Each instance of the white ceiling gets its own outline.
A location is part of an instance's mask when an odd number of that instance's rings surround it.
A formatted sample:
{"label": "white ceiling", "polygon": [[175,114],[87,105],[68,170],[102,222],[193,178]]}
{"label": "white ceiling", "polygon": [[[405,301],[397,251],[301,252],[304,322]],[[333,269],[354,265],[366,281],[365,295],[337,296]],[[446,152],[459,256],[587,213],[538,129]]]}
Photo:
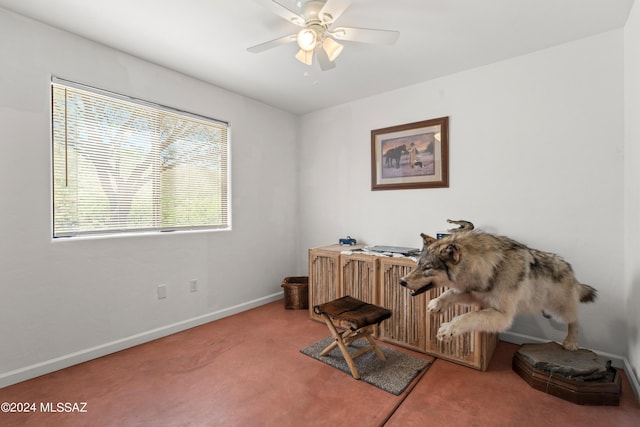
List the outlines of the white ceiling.
{"label": "white ceiling", "polygon": [[[0,6],[150,61],[297,114],[302,114],[520,55],[624,26],[634,0],[354,0],[334,25],[399,30],[399,41],[391,47],[347,42],[333,70],[321,71],[317,64],[308,67],[294,59],[297,48],[293,43],[257,54],[247,52],[247,47],[296,32],[299,28],[272,13],[260,4],[262,0],[1,0]],[[295,11],[295,0],[279,0],[284,5]]]}

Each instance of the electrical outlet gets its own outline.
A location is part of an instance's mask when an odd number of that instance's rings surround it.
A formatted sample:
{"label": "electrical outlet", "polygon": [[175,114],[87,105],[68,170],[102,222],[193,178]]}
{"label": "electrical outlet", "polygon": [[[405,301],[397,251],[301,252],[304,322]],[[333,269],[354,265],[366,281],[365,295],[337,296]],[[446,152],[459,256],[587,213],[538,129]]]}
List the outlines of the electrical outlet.
{"label": "electrical outlet", "polygon": [[157,289],[157,293],[158,299],[163,299],[167,297],[167,294],[166,285],[162,284],[160,285],[159,285]]}
{"label": "electrical outlet", "polygon": [[192,279],[190,282],[190,291],[193,292],[197,292],[198,290],[198,280],[196,279]]}

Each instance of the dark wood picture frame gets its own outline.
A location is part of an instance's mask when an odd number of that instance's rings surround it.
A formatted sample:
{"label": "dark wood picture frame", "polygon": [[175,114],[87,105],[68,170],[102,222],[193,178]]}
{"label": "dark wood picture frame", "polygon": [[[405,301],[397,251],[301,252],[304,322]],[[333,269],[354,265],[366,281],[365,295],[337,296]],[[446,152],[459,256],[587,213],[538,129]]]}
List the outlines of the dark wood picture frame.
{"label": "dark wood picture frame", "polygon": [[418,189],[423,188],[449,188],[449,156],[448,117],[443,117],[379,129],[371,131],[372,190]]}

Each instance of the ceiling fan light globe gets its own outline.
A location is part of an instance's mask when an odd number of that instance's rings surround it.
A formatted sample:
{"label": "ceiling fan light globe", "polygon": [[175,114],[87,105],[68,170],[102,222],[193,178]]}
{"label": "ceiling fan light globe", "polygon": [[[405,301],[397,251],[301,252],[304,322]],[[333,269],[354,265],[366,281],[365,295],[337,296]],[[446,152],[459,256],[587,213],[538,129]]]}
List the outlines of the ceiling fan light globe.
{"label": "ceiling fan light globe", "polygon": [[330,61],[334,61],[339,55],[345,47],[328,36],[322,43],[322,47],[327,54]]}
{"label": "ceiling fan light globe", "polygon": [[312,65],[313,61],[313,50],[306,50],[300,49],[295,56],[296,59],[303,63],[307,65]]}
{"label": "ceiling fan light globe", "polygon": [[309,51],[313,50],[315,48],[317,37],[316,33],[312,29],[306,28],[299,31],[296,38],[298,45],[302,50]]}

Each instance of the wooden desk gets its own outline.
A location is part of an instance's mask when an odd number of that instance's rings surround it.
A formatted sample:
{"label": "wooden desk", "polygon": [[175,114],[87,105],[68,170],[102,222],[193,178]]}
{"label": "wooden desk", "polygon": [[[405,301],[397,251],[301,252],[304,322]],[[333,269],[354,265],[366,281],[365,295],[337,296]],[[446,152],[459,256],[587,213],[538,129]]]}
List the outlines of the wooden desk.
{"label": "wooden desk", "polygon": [[449,342],[440,342],[435,336],[441,324],[460,314],[478,309],[458,306],[438,315],[430,315],[427,311],[427,306],[430,300],[438,297],[446,288],[435,289],[415,297],[410,296],[409,292],[397,283],[399,278],[409,273],[415,266],[415,260],[407,257],[391,257],[359,252],[363,245],[351,246],[332,245],[309,249],[309,301],[310,317],[315,320],[324,321],[313,312],[313,306],[327,302],[346,295],[350,295],[363,301],[384,307],[392,311],[391,318],[382,323],[376,334],[381,340],[481,370],[486,370],[497,343],[497,334],[481,333],[466,333]]}

